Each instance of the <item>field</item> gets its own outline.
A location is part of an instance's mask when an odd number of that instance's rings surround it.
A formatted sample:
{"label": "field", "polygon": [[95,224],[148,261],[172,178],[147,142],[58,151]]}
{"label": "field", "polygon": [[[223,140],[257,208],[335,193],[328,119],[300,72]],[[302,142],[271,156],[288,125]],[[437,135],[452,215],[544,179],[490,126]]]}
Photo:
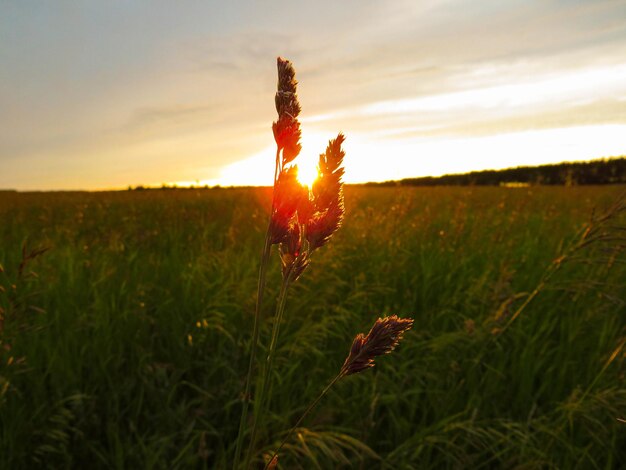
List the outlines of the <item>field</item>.
{"label": "field", "polygon": [[[414,317],[415,323],[395,352],[377,360],[377,367],[339,382],[305,421],[280,455],[280,468],[442,469],[517,468],[609,469],[626,467],[625,313],[626,287],[624,212],[600,217],[624,191],[624,186],[597,187],[465,188],[346,188],[346,222],[330,243],[316,252],[311,265],[290,291],[278,349],[268,426],[261,430],[260,443],[266,453],[275,447],[308,404],[340,369],[356,333],[367,331],[378,316],[389,314]],[[230,468],[238,426],[251,337],[258,269],[270,203],[268,189],[214,189],[210,190],[160,190],[102,193],[0,193],[0,304],[3,320],[0,335],[0,468]],[[273,252],[264,318],[271,318],[280,282],[280,262]],[[267,345],[271,324],[263,323],[262,338]]]}

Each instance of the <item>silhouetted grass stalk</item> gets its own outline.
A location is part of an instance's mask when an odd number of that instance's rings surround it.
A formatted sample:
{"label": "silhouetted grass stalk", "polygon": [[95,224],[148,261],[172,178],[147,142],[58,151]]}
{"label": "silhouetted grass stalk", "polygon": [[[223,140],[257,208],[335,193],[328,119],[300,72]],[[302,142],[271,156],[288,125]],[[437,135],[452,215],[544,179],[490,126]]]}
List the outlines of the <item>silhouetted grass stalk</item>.
{"label": "silhouetted grass stalk", "polygon": [[328,392],[340,379],[344,377],[345,373],[342,371],[334,377],[314,400],[309,405],[297,421],[291,428],[276,450],[266,464],[263,470],[268,470],[273,461],[275,460],[286,443],[306,417]]}
{"label": "silhouetted grass stalk", "polygon": [[[274,178],[274,187],[270,217],[261,260],[250,358],[244,394],[244,399],[233,463],[233,469],[237,469],[240,463],[250,402],[251,385],[259,342],[262,303],[266,282],[266,273],[272,245],[284,242],[291,232],[290,222],[296,212],[289,190],[293,190],[296,172],[285,172],[285,165],[291,162],[300,152],[300,125],[297,119],[300,109],[296,94],[295,72],[289,61],[279,58],[277,62],[278,72],[278,88],[275,99],[279,120],[273,124],[274,137],[277,143]],[[288,277],[283,274],[284,278],[279,297],[275,317],[270,352],[262,379],[256,386],[258,392],[255,397],[255,410],[249,446],[245,461],[245,468],[249,468],[250,460],[255,447],[258,424],[262,416],[267,388],[267,378],[271,373],[272,358],[276,345],[280,321],[284,309],[287,288],[292,278],[292,270],[290,266]]]}
{"label": "silhouetted grass stalk", "polygon": [[243,399],[243,405],[239,428],[233,465],[233,469],[237,469],[240,462],[247,419],[249,409],[252,378],[260,334],[260,322],[261,310],[266,282],[266,273],[271,251],[271,234],[268,226],[260,265],[257,292],[257,297],[249,363]]}
{"label": "silhouetted grass stalk", "polygon": [[249,468],[249,464],[256,445],[259,423],[262,422],[266,406],[266,402],[273,365],[276,347],[279,334],[281,321],[284,313],[288,289],[291,283],[291,272],[282,282],[277,302],[277,306],[273,321],[272,335],[266,361],[261,380],[258,385],[260,391],[255,398],[255,411],[247,456],[245,464],[245,468]]}
{"label": "silhouetted grass stalk", "polygon": [[[271,215],[261,261],[251,351],[244,396],[244,401],[232,469],[237,470],[240,464],[249,407],[249,399],[260,333],[261,308],[266,279],[266,271],[272,244],[278,244],[282,267],[282,282],[272,323],[272,332],[264,368],[255,388],[253,421],[247,450],[244,461],[244,469],[249,470],[255,452],[259,428],[264,425],[264,417],[269,398],[269,394],[275,356],[289,287],[296,281],[308,266],[312,252],[326,244],[341,225],[344,217],[343,180],[344,169],[342,165],[345,154],[341,147],[345,137],[341,134],[329,142],[325,152],[319,156],[318,177],[309,189],[297,180],[298,167],[292,163],[301,151],[300,139],[301,133],[298,118],[300,107],[296,93],[295,71],[289,61],[278,58],[278,87],[275,97],[278,120],[272,124],[277,147]],[[366,337],[361,334],[355,338],[349,355],[339,373],[306,410],[298,424],[341,377],[359,372],[373,366],[374,357],[392,351],[402,335],[412,324],[412,320],[401,319],[394,315],[377,321]]]}
{"label": "silhouetted grass stalk", "polygon": [[266,465],[264,470],[268,470],[282,448],[303,420],[336,383],[343,377],[361,372],[374,366],[374,361],[376,357],[389,353],[395,349],[405,332],[413,326],[413,319],[400,318],[395,315],[378,319],[367,335],[359,334],[355,337],[349,354],[339,372],[310,404],[289,431]]}
{"label": "silhouetted grass stalk", "polygon": [[[276,204],[276,192],[274,189],[272,198],[272,205],[260,264],[253,331],[248,369],[245,386],[242,411],[236,444],[235,454],[233,462],[233,469],[237,469],[241,461],[241,454],[245,437],[245,430],[248,417],[250,402],[252,377],[256,360],[256,355],[259,344],[261,316],[261,311],[266,284],[266,275],[273,243],[272,230],[272,222]],[[281,160],[280,156],[281,150],[280,145],[276,151],[274,181],[274,188],[276,188],[276,184],[281,170]],[[255,413],[252,436],[256,436],[257,413]],[[259,405],[255,405],[257,409]],[[246,462],[246,469],[248,465]]]}

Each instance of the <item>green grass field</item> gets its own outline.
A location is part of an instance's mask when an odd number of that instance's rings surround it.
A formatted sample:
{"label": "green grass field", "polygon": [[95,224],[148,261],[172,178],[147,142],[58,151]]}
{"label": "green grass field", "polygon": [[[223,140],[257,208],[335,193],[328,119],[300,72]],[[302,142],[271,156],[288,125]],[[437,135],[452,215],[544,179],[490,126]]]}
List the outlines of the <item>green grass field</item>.
{"label": "green grass field", "polygon": [[[376,368],[340,381],[306,420],[280,455],[281,468],[439,469],[522,468],[602,469],[626,468],[625,306],[626,286],[624,213],[585,228],[617,199],[625,187],[454,188],[346,188],[346,221],[330,243],[316,252],[311,265],[290,291],[279,345],[267,427],[261,430],[260,442],[266,453],[273,449],[312,400],[341,367],[355,334],[367,331],[378,316],[389,314],[414,317],[416,323],[393,354],[378,359]],[[0,304],[3,320],[0,353],[0,467],[10,469],[53,468],[229,468],[237,434],[254,312],[258,266],[270,207],[270,189],[218,189],[210,190],[161,190],[102,193],[0,193]],[[271,318],[280,282],[279,259],[273,252],[264,318]],[[267,344],[271,324],[264,322],[261,338]],[[27,255],[42,247],[50,250],[29,260]]]}

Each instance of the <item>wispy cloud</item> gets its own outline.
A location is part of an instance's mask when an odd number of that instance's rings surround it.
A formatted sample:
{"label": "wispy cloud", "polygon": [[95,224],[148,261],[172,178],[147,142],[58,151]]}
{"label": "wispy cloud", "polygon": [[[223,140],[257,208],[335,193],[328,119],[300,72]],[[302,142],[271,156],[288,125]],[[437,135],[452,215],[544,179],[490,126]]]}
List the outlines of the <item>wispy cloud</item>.
{"label": "wispy cloud", "polygon": [[[371,167],[359,170],[363,179],[441,172],[456,166],[460,169],[531,162],[530,151],[459,161],[453,154],[462,145],[466,153],[492,155],[490,148],[519,147],[525,138],[534,158],[549,146],[551,155],[593,157],[626,150],[614,135],[626,122],[626,5],[622,0],[472,2],[429,0],[314,2],[298,4],[284,0],[261,3],[249,2],[187,2],[184,6],[161,3],[126,5],[115,3],[34,8],[26,2],[0,3],[0,166],[0,187],[45,188],[118,186],[186,180],[230,181],[250,167],[249,184],[272,141],[270,122],[274,119],[275,55],[291,57],[297,67],[304,130],[319,147],[338,127],[348,134],[347,149],[360,154],[389,151],[391,174],[384,176],[367,157],[355,158],[351,164]],[[438,156],[425,162],[414,156],[426,154]],[[603,143],[586,144],[593,136],[605,139]]]}

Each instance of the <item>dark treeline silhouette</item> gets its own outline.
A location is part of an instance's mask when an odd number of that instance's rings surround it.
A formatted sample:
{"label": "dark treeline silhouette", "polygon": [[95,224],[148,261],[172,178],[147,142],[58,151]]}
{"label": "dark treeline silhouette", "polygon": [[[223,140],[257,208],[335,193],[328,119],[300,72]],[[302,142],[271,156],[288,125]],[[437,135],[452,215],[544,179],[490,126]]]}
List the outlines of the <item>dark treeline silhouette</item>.
{"label": "dark treeline silhouette", "polygon": [[398,185],[415,186],[452,185],[552,185],[598,185],[626,183],[626,157],[621,157],[584,162],[569,162],[548,165],[519,167],[501,170],[494,170],[478,171],[462,174],[450,174],[437,177],[418,177],[380,183],[367,183],[371,185],[394,186]]}

